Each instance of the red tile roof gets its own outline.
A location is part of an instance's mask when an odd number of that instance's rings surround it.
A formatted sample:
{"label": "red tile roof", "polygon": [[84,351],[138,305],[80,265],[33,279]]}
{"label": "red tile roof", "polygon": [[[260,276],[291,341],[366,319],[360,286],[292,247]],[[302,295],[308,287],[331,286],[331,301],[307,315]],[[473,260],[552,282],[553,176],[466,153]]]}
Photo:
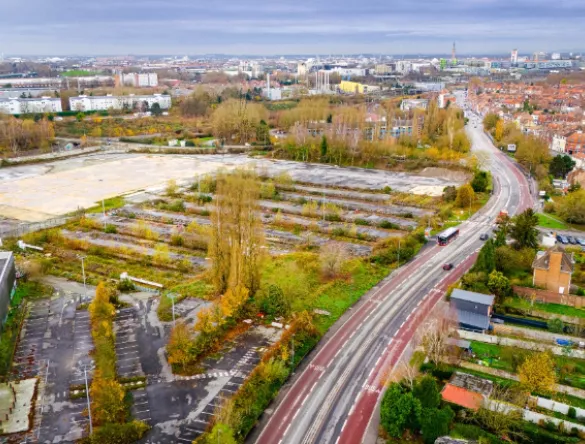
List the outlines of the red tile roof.
{"label": "red tile roof", "polygon": [[443,400],[469,409],[476,410],[480,408],[483,401],[483,396],[478,393],[472,392],[466,389],[452,385],[447,383],[441,393]]}

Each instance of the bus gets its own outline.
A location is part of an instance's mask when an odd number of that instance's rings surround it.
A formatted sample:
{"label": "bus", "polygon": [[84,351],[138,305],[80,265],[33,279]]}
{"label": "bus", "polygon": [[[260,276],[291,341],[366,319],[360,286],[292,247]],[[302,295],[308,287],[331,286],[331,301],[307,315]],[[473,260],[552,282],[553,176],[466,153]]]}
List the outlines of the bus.
{"label": "bus", "polygon": [[442,246],[447,245],[459,235],[459,229],[455,227],[451,227],[438,234],[437,238],[438,240],[438,244]]}

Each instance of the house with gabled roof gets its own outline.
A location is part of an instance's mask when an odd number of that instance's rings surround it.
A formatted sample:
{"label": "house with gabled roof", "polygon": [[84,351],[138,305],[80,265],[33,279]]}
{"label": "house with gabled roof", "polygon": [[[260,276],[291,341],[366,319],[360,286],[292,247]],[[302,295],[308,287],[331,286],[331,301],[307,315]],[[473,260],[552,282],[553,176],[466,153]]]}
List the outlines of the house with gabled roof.
{"label": "house with gabled roof", "polygon": [[546,251],[538,253],[532,264],[533,270],[533,285],[537,287],[545,288],[550,291],[556,292],[562,294],[568,294],[571,286],[571,278],[574,266],[572,255],[568,254],[560,245],[555,245]]}

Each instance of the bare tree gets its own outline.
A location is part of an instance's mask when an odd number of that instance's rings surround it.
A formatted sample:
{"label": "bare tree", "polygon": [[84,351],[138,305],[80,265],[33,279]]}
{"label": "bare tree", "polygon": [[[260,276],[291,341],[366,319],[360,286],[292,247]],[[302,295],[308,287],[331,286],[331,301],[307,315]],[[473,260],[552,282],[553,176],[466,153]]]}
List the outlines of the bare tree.
{"label": "bare tree", "polygon": [[324,276],[328,278],[334,278],[340,275],[343,263],[347,260],[348,252],[344,244],[336,242],[330,242],[321,248],[321,265]]}
{"label": "bare tree", "polygon": [[426,355],[430,361],[437,365],[444,359],[449,357],[447,355],[448,348],[447,340],[450,335],[455,335],[458,323],[456,313],[446,307],[434,310],[435,314],[422,325],[422,329],[420,334],[421,338],[421,343]]}
{"label": "bare tree", "polygon": [[514,425],[523,419],[523,409],[527,401],[527,395],[517,390],[511,389],[494,383],[494,387],[489,399],[484,400],[484,404],[474,415],[474,419],[482,425],[482,427],[492,432],[498,436],[506,436],[513,435],[520,438],[520,433],[516,431]]}

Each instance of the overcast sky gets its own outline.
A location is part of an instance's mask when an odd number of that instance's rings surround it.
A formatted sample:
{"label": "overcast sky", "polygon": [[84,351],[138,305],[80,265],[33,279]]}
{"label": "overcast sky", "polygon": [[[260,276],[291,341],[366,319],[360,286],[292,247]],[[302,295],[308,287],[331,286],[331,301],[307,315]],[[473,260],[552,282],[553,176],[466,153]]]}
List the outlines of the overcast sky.
{"label": "overcast sky", "polygon": [[175,54],[179,55],[209,53],[275,55],[285,54],[370,53],[396,54],[407,53],[450,53],[452,42],[456,40],[459,53],[503,53],[517,47],[521,54],[535,51],[580,50],[585,36],[585,0],[287,0],[76,0],[3,0],[0,12],[0,52],[7,54]]}

